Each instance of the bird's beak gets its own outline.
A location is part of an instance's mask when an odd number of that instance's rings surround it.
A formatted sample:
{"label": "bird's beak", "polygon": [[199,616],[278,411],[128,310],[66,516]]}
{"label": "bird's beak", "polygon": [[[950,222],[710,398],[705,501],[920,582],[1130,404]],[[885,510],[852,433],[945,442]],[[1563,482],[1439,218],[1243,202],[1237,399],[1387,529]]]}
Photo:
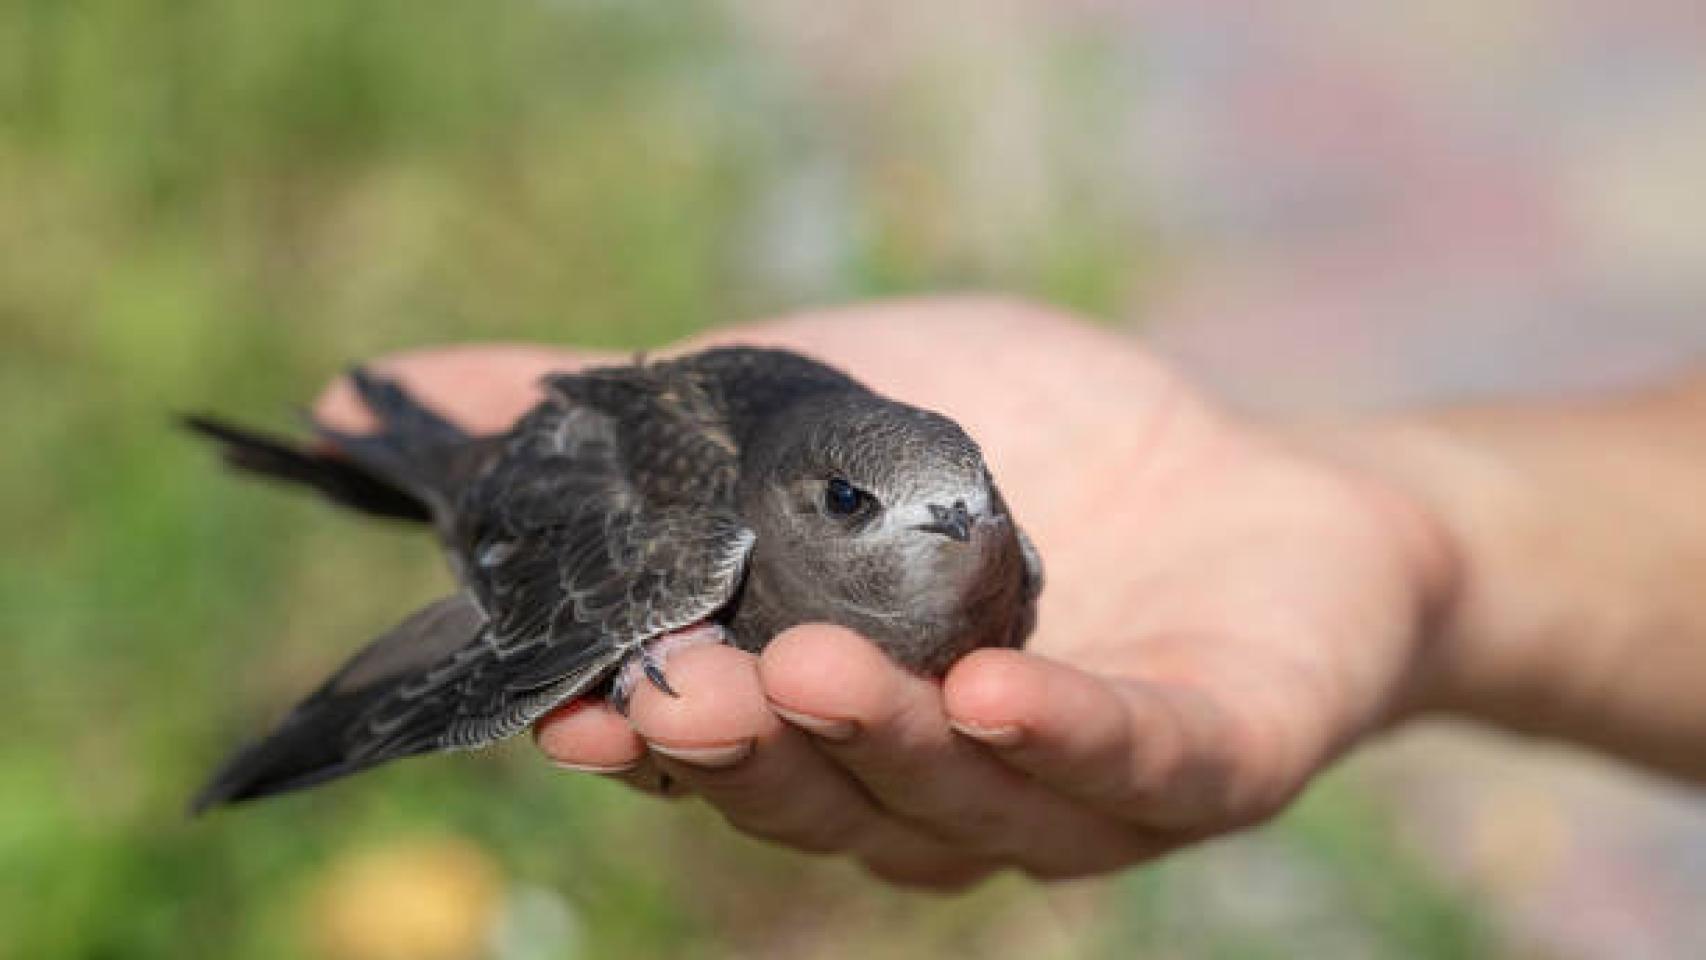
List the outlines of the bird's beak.
{"label": "bird's beak", "polygon": [[956,501],[951,508],[933,504],[928,507],[932,517],[930,522],[918,525],[914,529],[940,534],[961,542],[969,541],[974,520],[963,501]]}

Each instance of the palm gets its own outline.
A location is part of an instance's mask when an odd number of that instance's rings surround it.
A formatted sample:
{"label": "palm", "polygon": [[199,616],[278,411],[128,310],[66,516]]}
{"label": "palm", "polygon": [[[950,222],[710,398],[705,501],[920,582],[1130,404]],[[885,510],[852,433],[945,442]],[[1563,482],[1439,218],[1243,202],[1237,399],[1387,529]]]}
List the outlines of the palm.
{"label": "palm", "polygon": [[981,443],[999,481],[1045,558],[1048,574],[1038,631],[1027,649],[1119,684],[1162,685],[1177,694],[1173,709],[1192,703],[1205,738],[1220,741],[1190,788],[1166,799],[1159,817],[1191,830],[1269,813],[1338,747],[1398,706],[1418,617],[1414,580],[1392,530],[1405,522],[1405,507],[1383,489],[1230,424],[1128,341],[1007,304],[975,304],[923,321],[903,308],[869,312],[859,322],[829,318],[779,326],[780,340],[843,362],[875,386],[955,415]]}

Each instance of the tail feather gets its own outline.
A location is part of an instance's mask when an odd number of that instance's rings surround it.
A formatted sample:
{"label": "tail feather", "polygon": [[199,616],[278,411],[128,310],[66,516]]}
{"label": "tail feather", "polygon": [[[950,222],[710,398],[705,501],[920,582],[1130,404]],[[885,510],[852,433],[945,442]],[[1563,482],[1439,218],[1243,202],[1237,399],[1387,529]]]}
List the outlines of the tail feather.
{"label": "tail feather", "polygon": [[386,479],[430,503],[442,503],[462,464],[462,455],[471,448],[472,437],[413,398],[401,385],[357,366],[348,375],[362,403],[379,419],[380,429],[372,434],[349,434],[316,424],[319,436]]}
{"label": "tail feather", "polygon": [[431,520],[435,509],[446,508],[467,468],[478,458],[469,456],[487,447],[413,398],[400,384],[357,367],[348,374],[360,400],[379,420],[380,430],[367,434],[343,433],[316,423],[315,429],[328,450],[315,450],[284,438],[261,433],[208,416],[192,415],[181,418],[185,427],[220,444],[226,463],[249,473],[312,487],[339,504],[379,516],[418,521]]}
{"label": "tail feather", "polygon": [[377,416],[383,427],[383,434],[391,435],[411,448],[430,448],[456,445],[467,441],[469,436],[458,427],[418,401],[395,380],[377,375],[360,366],[349,369],[348,375],[364,405]]}
{"label": "tail feather", "polygon": [[180,419],[184,427],[219,444],[223,460],[233,468],[262,477],[310,487],[338,504],[380,517],[422,522],[431,520],[431,510],[421,499],[366,468],[334,452],[322,452],[308,449],[284,438],[259,433],[206,415],[186,415]]}

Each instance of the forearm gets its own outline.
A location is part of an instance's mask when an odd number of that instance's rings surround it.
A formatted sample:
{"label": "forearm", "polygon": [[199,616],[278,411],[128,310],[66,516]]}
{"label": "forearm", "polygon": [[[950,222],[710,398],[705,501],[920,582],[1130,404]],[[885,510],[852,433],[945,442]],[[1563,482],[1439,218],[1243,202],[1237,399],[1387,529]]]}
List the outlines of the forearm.
{"label": "forearm", "polygon": [[1639,395],[1595,402],[1488,406],[1420,415],[1384,425],[1367,435],[1368,460],[1417,495],[1441,525],[1455,568],[1437,623],[1428,632],[1417,710],[1464,715],[1517,730],[1579,742],[1688,778],[1706,781],[1706,375]]}

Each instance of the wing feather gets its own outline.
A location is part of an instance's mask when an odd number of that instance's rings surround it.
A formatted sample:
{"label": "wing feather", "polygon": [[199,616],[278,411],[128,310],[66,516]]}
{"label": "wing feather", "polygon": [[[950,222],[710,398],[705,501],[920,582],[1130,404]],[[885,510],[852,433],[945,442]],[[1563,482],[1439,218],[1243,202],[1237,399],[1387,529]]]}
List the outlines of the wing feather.
{"label": "wing feather", "polygon": [[[540,406],[512,431],[504,451],[461,497],[447,537],[465,590],[412,618],[371,645],[297,708],[270,737],[231,760],[200,798],[202,805],[270,794],[315,784],[403,756],[481,746],[518,732],[556,705],[598,688],[622,661],[652,637],[714,616],[731,602],[755,538],[726,502],[730,464],[713,465],[717,480],[695,497],[650,498],[623,457],[616,417],[559,399]],[[653,445],[671,442],[654,431]]]}

